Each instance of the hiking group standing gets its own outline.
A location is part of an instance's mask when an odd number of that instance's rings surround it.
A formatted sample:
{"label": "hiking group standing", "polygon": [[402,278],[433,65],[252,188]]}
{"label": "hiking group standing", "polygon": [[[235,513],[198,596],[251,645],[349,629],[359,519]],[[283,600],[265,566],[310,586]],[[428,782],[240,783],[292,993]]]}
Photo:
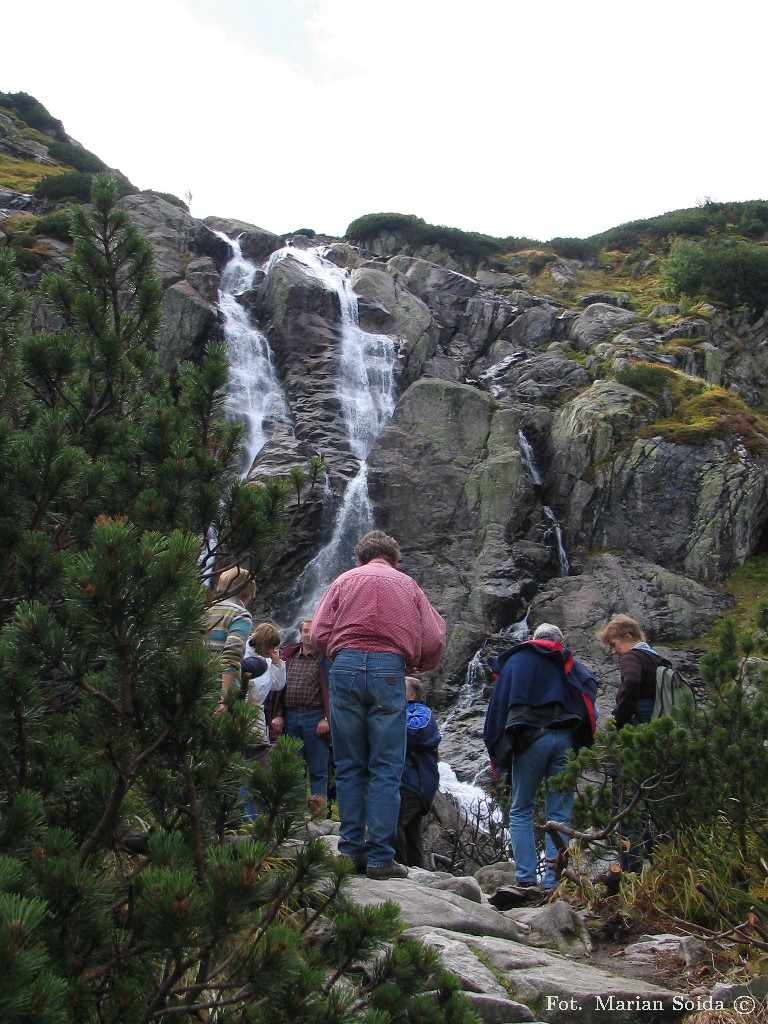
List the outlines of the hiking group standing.
{"label": "hiking group standing", "polygon": [[[423,697],[422,683],[410,673],[435,669],[445,649],[446,623],[414,580],[399,569],[401,553],[397,541],[379,529],[366,533],[356,544],[357,565],[332,581],[311,617],[300,622],[300,641],[279,650],[279,632],[271,622],[254,628],[246,606],[255,593],[252,578],[242,569],[222,572],[207,618],[208,642],[221,660],[221,698],[215,714],[226,710],[239,686],[241,666],[247,699],[260,707],[252,746],[261,756],[280,733],[300,739],[309,779],[310,806],[315,814],[324,813],[328,800],[329,742],[332,748],[340,827],[339,852],[351,859],[357,872],[375,879],[406,877],[408,864],[423,867],[422,825],[439,785],[437,752],[441,734]],[[549,893],[559,882],[559,852],[566,844],[575,792],[552,784],[566,766],[569,752],[591,743],[595,732],[597,680],[589,668],[571,654],[557,625],[542,622],[529,640],[518,643],[487,662],[496,677],[485,717],[483,739],[495,774],[509,785],[511,799],[508,826],[517,886]],[[599,630],[596,637],[620,657],[620,680],[613,715],[618,729],[650,721],[654,711],[658,666],[666,663],[650,645],[637,621],[620,613]],[[546,819],[564,826],[560,842],[547,831],[543,874],[534,831],[535,803],[540,784],[544,783]],[[621,857],[624,867],[638,871],[645,849],[632,822],[624,828],[630,847]],[[620,783],[614,779],[614,803],[619,803]],[[262,708],[268,699],[269,730]]]}

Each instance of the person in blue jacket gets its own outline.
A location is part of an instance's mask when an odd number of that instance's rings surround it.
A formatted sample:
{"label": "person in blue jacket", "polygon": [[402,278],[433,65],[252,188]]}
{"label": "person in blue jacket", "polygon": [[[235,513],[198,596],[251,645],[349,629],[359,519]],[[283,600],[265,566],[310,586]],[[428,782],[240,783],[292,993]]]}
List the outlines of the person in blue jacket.
{"label": "person in blue jacket", "polygon": [[423,701],[423,685],[416,677],[406,676],[406,723],[407,729],[405,762],[401,778],[400,803],[395,854],[398,862],[410,866],[425,867],[422,834],[424,818],[431,806],[438,788],[439,776],[437,751],[441,735],[431,710]]}
{"label": "person in blue jacket", "polygon": [[[489,701],[484,727],[484,742],[489,752],[494,773],[509,782],[511,797],[509,830],[518,887],[536,887],[539,861],[533,827],[534,808],[539,785],[545,781],[545,818],[569,826],[574,792],[556,792],[550,788],[548,780],[563,772],[569,750],[591,743],[593,737],[597,680],[582,662],[577,662],[563,645],[563,634],[557,626],[545,622],[536,629],[533,639],[516,645],[487,663],[498,676]],[[558,884],[554,868],[558,850],[548,833],[545,844],[546,866],[541,887],[546,893]]]}

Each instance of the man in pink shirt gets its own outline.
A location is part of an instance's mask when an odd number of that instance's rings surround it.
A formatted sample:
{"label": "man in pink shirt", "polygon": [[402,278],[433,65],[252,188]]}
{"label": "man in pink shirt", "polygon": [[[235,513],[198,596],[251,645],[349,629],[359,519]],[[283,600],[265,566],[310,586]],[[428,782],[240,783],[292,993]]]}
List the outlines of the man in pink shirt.
{"label": "man in pink shirt", "polygon": [[355,546],[358,566],[340,575],[328,589],[312,618],[311,643],[319,652],[334,660],[330,675],[330,709],[337,798],[341,823],[339,850],[354,860],[357,870],[377,879],[407,876],[407,868],[393,861],[399,808],[399,790],[406,749],[406,674],[436,668],[445,648],[445,622],[413,579],[397,570],[401,552],[396,540],[378,529],[365,534]]}

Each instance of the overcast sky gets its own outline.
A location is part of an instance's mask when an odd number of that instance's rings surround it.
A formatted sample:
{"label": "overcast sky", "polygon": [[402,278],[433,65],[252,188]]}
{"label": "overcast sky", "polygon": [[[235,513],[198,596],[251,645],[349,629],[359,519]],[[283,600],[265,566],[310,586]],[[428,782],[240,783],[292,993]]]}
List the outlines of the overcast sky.
{"label": "overcast sky", "polygon": [[768,199],[764,51],[768,27],[767,6],[741,0],[713,3],[702,0],[531,0],[155,0],[37,0],[4,12],[0,92],[30,92],[64,123],[65,131],[141,187],[192,196],[191,214],[235,217],[282,234],[304,227],[340,236],[354,218],[379,211],[415,214],[433,223],[501,236],[587,236],[622,223],[713,200]]}

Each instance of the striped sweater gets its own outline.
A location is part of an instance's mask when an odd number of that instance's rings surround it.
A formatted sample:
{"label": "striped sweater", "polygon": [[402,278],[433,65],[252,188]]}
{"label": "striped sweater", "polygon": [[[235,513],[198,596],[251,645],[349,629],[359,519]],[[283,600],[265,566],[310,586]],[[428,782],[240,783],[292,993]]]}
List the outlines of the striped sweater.
{"label": "striped sweater", "polygon": [[252,626],[252,616],[238,598],[228,598],[216,602],[207,609],[206,618],[206,641],[213,652],[220,657],[222,674],[231,672],[240,680],[241,665]]}

